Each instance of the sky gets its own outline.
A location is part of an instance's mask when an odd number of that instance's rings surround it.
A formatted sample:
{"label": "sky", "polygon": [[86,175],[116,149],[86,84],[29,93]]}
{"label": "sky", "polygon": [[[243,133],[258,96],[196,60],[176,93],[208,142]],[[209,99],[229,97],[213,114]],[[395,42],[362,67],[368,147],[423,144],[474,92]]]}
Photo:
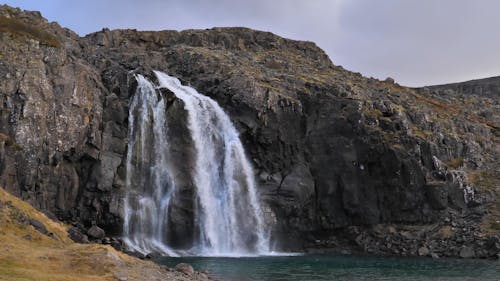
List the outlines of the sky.
{"label": "sky", "polygon": [[88,0],[84,1],[68,0],[32,0],[0,1],[2,3],[28,10],[41,10],[43,16],[75,31],[82,36],[106,27],[111,29],[122,28],[134,28],[140,30],[157,30],[172,29],[176,30],[230,26],[242,26],[271,32],[292,39],[313,41],[327,53],[334,64],[370,77],[381,79],[392,77],[400,84],[408,86],[420,86],[455,82],[500,75],[500,1],[496,0],[282,0],[110,0]]}

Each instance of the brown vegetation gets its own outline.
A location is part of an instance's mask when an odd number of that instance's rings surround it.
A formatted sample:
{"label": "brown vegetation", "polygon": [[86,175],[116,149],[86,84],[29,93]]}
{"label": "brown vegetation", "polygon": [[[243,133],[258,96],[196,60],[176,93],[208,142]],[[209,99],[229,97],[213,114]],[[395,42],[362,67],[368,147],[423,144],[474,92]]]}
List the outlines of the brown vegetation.
{"label": "brown vegetation", "polygon": [[27,36],[27,37],[38,41],[51,47],[59,47],[62,45],[57,38],[52,34],[48,32],[43,30],[39,27],[34,25],[29,25],[18,19],[13,18],[9,18],[0,16],[0,32],[7,32],[11,34],[17,36]]}
{"label": "brown vegetation", "polygon": [[[0,188],[0,281],[23,281],[34,280],[38,281],[97,280],[188,280],[183,274],[168,271],[151,262],[139,260],[119,252],[108,246],[93,244],[76,244],[67,237],[67,226],[61,223],[54,222],[25,202],[11,195],[4,190]],[[30,220],[35,220],[43,224],[48,231],[44,234],[30,224]]]}

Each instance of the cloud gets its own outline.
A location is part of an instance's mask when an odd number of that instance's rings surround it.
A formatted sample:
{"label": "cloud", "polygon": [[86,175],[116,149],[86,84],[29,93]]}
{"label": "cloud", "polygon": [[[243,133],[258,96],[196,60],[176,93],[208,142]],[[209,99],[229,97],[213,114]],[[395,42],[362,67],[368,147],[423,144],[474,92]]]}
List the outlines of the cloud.
{"label": "cloud", "polygon": [[500,9],[500,2],[484,0],[473,1],[451,0],[431,0],[407,1],[387,0],[380,4],[381,1],[354,1],[344,1],[340,22],[343,32],[340,36],[341,45],[329,44],[331,53],[340,53],[339,59],[353,69],[362,69],[365,74],[371,73],[378,77],[391,76],[407,85],[422,85],[458,81],[487,76],[500,75],[499,55],[500,37],[494,35],[500,23],[500,18],[495,15]]}
{"label": "cloud", "polygon": [[500,39],[497,35],[500,19],[496,14],[500,9],[500,0],[421,0],[417,1],[403,0],[276,0],[272,1],[258,0],[249,1],[239,0],[154,0],[146,1],[118,0],[99,1],[93,0],[79,1],[49,0],[45,1],[6,1],[7,4],[33,10],[41,10],[44,16],[76,31],[82,35],[105,28],[136,28],[142,30],[205,28],[217,26],[243,26],[273,32],[284,37],[315,42],[328,53],[334,63],[364,74],[382,79],[389,76],[406,85],[416,86],[465,80],[482,77],[500,75]]}

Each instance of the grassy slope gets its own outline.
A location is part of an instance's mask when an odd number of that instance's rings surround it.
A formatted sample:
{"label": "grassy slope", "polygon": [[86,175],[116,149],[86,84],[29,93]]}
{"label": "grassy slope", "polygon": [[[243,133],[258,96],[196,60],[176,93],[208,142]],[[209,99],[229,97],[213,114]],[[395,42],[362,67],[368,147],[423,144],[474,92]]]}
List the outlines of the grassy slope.
{"label": "grassy slope", "polygon": [[13,18],[8,18],[4,16],[0,16],[0,32],[6,32],[10,33],[15,36],[25,36],[29,38],[34,39],[38,41],[51,47],[59,47],[62,45],[55,36],[41,27],[34,25],[28,24],[19,19]]}
{"label": "grassy slope", "polygon": [[[35,280],[40,281],[75,280],[116,280],[124,276],[128,280],[187,280],[186,276],[176,272],[170,272],[151,262],[140,260],[121,253],[108,246],[92,244],[76,244],[68,238],[65,225],[52,221],[29,205],[0,188],[0,280],[5,281]],[[49,232],[53,233],[52,238],[38,231],[27,222],[30,217],[43,223]]]}

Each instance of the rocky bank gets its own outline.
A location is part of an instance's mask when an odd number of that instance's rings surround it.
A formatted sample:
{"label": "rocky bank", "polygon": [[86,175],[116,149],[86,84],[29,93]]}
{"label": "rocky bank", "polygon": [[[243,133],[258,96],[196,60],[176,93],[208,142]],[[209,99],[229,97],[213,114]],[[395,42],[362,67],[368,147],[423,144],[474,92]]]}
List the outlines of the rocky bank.
{"label": "rocky bank", "polygon": [[[456,256],[489,258],[498,257],[500,250],[499,148],[500,78],[416,89],[400,86],[391,79],[381,81],[348,71],[332,63],[327,55],[313,43],[285,39],[270,33],[241,28],[216,28],[204,30],[167,31],[103,30],[83,37],[46,20],[38,14],[0,5],[0,153],[0,185],[50,216],[72,224],[83,234],[94,226],[104,229],[106,238],[121,235],[129,102],[136,89],[134,73],[152,77],[152,70],[160,70],[176,77],[217,101],[232,118],[254,167],[265,206],[265,219],[272,229],[273,244],[276,249],[296,251],[335,251],[345,253],[365,252],[388,255]],[[192,200],[192,187],[188,181],[179,195],[181,206],[175,216],[177,228],[172,230],[182,244],[189,244],[193,212],[181,202]],[[167,112],[173,118],[186,118],[181,102],[172,97]],[[182,153],[184,131],[179,127],[178,153]]]}

